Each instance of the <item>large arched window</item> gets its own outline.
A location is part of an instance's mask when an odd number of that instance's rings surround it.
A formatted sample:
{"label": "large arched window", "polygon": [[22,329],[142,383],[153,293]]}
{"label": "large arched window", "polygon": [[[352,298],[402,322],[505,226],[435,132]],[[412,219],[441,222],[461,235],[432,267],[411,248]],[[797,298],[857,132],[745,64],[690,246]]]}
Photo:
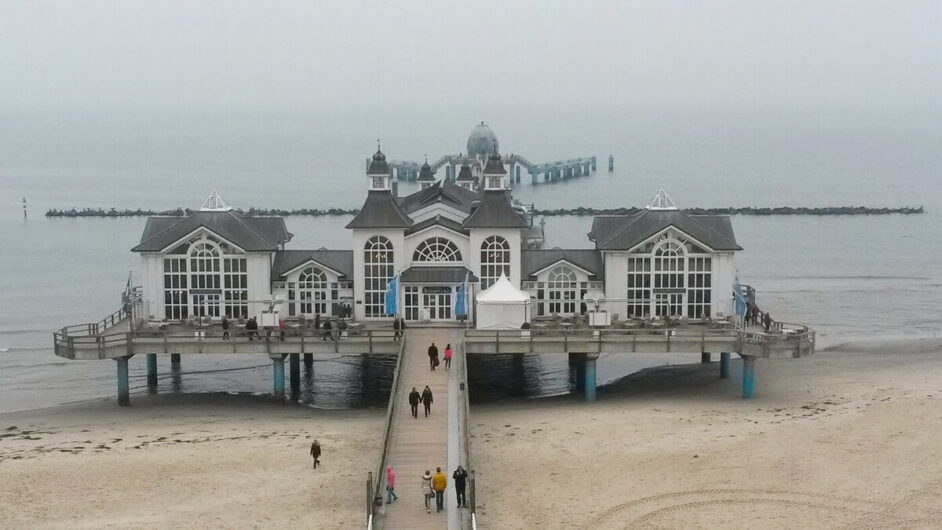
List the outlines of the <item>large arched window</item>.
{"label": "large arched window", "polygon": [[460,252],[456,245],[451,241],[445,238],[439,237],[433,237],[421,242],[414,252],[412,260],[416,262],[447,263],[456,263],[462,261],[462,257]]}
{"label": "large arched window", "polygon": [[578,285],[576,274],[572,269],[564,265],[561,265],[551,270],[547,279],[547,286],[549,301],[548,306],[548,313],[565,314],[573,314],[576,310],[576,302],[578,298]]}
{"label": "large arched window", "polygon": [[628,259],[628,304],[627,311],[629,316],[642,316],[679,317],[685,315],[689,318],[709,318],[711,314],[712,294],[712,270],[711,255],[709,251],[679,235],[664,235],[659,240],[649,243],[644,249],[634,252]]}
{"label": "large arched window", "polygon": [[489,288],[502,274],[510,277],[510,246],[504,238],[495,235],[487,238],[483,241],[481,248],[481,273],[480,281],[482,290]]}
{"label": "large arched window", "polygon": [[364,304],[365,316],[369,318],[376,318],[385,316],[385,293],[388,282],[393,276],[394,268],[394,256],[392,243],[386,238],[381,236],[374,236],[367,241],[364,248]]}
{"label": "large arched window", "polygon": [[327,277],[323,270],[317,267],[312,266],[305,269],[300,274],[297,286],[297,293],[295,297],[300,303],[300,313],[305,315],[322,314],[327,314],[328,284]]}
{"label": "large arched window", "polygon": [[222,286],[220,270],[220,252],[216,246],[207,242],[197,242],[190,247],[190,292],[192,296],[193,314],[201,316],[220,317],[220,312],[219,302]]}

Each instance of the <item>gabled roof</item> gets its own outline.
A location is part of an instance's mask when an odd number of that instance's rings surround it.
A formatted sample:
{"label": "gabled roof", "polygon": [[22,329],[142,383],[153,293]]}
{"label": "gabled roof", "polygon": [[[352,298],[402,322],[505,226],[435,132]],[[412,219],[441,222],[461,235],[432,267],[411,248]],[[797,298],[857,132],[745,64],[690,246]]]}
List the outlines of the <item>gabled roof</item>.
{"label": "gabled roof", "polygon": [[463,282],[467,276],[469,282],[476,282],[478,279],[471,271],[463,266],[412,266],[401,273],[400,277],[400,281],[404,283],[456,283]]}
{"label": "gabled roof", "polygon": [[470,232],[464,228],[462,224],[443,216],[436,216],[414,224],[406,231],[406,235],[413,234],[434,226],[441,226],[452,231],[467,235]]}
{"label": "gabled roof", "polygon": [[233,210],[202,210],[185,217],[152,217],[148,218],[140,243],[131,250],[135,252],[159,252],[202,227],[210,231],[246,251],[276,251],[278,246],[291,238],[283,219],[279,217],[257,217],[249,216]]}
{"label": "gabled roof", "polygon": [[313,260],[321,265],[337,272],[348,279],[353,280],[353,250],[331,250],[321,249],[319,250],[289,250],[279,251],[275,253],[271,274],[272,280],[285,280],[284,275],[300,266]]}
{"label": "gabled roof", "polygon": [[370,190],[367,198],[357,215],[347,224],[346,228],[407,228],[412,225],[412,220],[401,210],[396,200],[389,190]]}
{"label": "gabled roof", "polygon": [[473,209],[471,214],[464,222],[464,228],[524,228],[528,226],[522,215],[513,209],[510,200],[509,193],[505,190],[483,191],[479,204]]}
{"label": "gabled roof", "polygon": [[677,210],[645,209],[636,214],[624,216],[598,216],[593,219],[593,225],[588,238],[596,243],[596,248],[600,250],[628,250],[665,229],[672,226],[714,250],[743,250],[736,242],[732,227],[727,215],[689,215]]}
{"label": "gabled roof", "polygon": [[532,278],[539,272],[563,260],[592,274],[594,280],[600,280],[604,278],[604,265],[601,254],[598,250],[590,249],[544,249],[539,250],[522,250],[521,255],[521,261],[522,275]]}
{"label": "gabled roof", "polygon": [[469,213],[474,202],[480,199],[480,193],[468,190],[450,182],[443,182],[439,181],[429,187],[398,199],[398,205],[405,212],[410,214],[432,204],[439,203],[453,207],[465,213]]}

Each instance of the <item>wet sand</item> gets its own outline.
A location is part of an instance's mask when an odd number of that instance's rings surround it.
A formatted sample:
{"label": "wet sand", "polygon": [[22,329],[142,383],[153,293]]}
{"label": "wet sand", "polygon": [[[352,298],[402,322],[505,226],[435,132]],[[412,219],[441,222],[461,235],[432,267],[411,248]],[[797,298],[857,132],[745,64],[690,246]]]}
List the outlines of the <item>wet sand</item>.
{"label": "wet sand", "polygon": [[740,397],[741,362],[734,358],[730,380],[720,380],[718,363],[674,366],[645,371],[599,391],[599,402],[587,405],[572,397],[476,406],[472,410],[472,456],[478,483],[479,528],[850,528],[871,527],[942,528],[942,339],[907,341],[887,341],[837,345],[804,360],[758,360],[756,398],[745,402]]}
{"label": "wet sand", "polygon": [[[285,527],[349,528],[361,526],[365,518],[362,493],[368,471],[374,467],[383,425],[383,409],[328,411],[293,405],[280,405],[263,396],[205,395],[133,396],[131,408],[118,408],[113,399],[84,402],[53,408],[0,415],[0,528],[30,528]],[[315,436],[323,446],[322,466],[313,471],[308,449]]]}

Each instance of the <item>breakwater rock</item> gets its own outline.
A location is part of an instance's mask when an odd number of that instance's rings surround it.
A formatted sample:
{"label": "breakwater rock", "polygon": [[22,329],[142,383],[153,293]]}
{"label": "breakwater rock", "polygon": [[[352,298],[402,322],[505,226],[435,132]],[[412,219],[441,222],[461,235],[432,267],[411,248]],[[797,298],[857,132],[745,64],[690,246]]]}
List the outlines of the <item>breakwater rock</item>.
{"label": "breakwater rock", "polygon": [[[718,208],[696,208],[682,209],[689,214],[753,215],[758,216],[781,215],[857,215],[920,214],[924,213],[923,207],[878,207],[843,206],[839,207],[740,207]],[[192,214],[194,210],[183,208],[164,210],[84,208],[80,209],[72,208],[67,210],[51,209],[46,212],[46,217],[135,217],[160,215],[181,217]],[[358,213],[358,209],[331,208],[327,209],[271,209],[254,207],[247,210],[236,210],[250,215],[261,216],[325,216],[354,215]],[[605,208],[578,207],[555,209],[534,209],[534,215],[553,216],[630,215],[639,212],[640,208]]]}

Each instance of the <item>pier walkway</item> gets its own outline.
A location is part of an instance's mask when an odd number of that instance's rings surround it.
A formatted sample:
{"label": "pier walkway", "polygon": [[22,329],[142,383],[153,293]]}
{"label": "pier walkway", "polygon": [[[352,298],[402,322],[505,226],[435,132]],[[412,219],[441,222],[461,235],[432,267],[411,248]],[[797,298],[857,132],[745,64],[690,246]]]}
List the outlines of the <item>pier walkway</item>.
{"label": "pier walkway", "polygon": [[[459,328],[409,328],[399,381],[390,398],[398,400],[392,419],[392,425],[385,465],[392,465],[396,475],[396,492],[400,499],[390,505],[383,504],[378,522],[383,529],[462,529],[463,512],[456,507],[455,491],[451,474],[460,462],[458,432],[458,424],[463,419],[459,413],[463,406],[458,390],[459,364],[464,362],[459,348],[464,330]],[[421,491],[421,477],[427,469],[434,475],[436,467],[441,467],[448,480],[448,486],[445,492],[445,512],[436,513],[434,499],[430,501],[431,514],[426,513]],[[427,384],[434,396],[430,416],[425,418],[421,403],[417,419],[412,418],[407,396],[414,386],[420,394]],[[437,345],[442,363],[434,372],[430,370],[427,348],[433,342]],[[443,359],[445,346],[450,343],[455,351],[452,368],[446,372]],[[380,477],[383,500],[385,504],[385,473]]]}

